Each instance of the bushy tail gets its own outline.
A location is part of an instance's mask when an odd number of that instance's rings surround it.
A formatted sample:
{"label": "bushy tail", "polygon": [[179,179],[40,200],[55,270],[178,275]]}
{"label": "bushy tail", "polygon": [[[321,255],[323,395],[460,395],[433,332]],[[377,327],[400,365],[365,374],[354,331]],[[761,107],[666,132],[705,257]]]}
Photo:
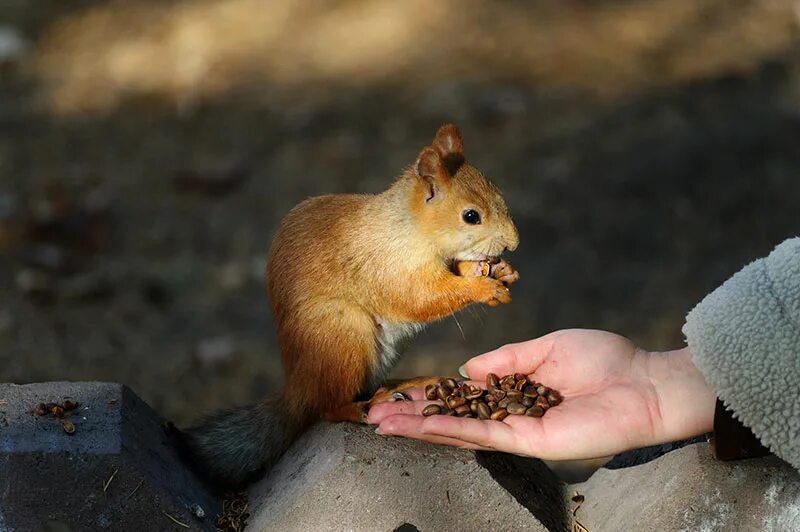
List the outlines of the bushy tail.
{"label": "bushy tail", "polygon": [[181,445],[192,464],[201,474],[218,486],[226,488],[236,488],[260,478],[268,468],[272,466],[304,428],[306,422],[290,415],[281,396],[272,396],[257,404],[221,410],[205,417],[195,426],[181,433]]}

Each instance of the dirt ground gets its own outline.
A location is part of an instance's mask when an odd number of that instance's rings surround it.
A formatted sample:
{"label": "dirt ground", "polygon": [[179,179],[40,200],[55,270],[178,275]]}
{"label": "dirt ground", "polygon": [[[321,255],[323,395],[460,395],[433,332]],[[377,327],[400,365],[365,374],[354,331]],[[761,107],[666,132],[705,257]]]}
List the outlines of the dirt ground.
{"label": "dirt ground", "polygon": [[101,380],[125,382],[165,416],[183,424],[208,409],[253,400],[280,384],[280,368],[264,288],[265,249],[287,209],[308,196],[339,192],[376,192],[384,189],[445,121],[454,121],[464,132],[467,158],[503,188],[521,235],[521,246],[510,258],[522,274],[510,305],[496,309],[474,308],[427,328],[411,345],[397,375],[452,373],[465,358],[499,345],[568,327],[604,328],[623,334],[653,350],[680,347],[683,316],[707,293],[740,268],[800,230],[800,37],[796,2],[653,0],[552,2],[530,10],[517,1],[491,8],[482,3],[406,3],[327,2],[328,10],[314,10],[304,2],[260,8],[250,0],[138,2],[135,7],[100,1],[71,2],[6,0],[0,10],[0,381]]}

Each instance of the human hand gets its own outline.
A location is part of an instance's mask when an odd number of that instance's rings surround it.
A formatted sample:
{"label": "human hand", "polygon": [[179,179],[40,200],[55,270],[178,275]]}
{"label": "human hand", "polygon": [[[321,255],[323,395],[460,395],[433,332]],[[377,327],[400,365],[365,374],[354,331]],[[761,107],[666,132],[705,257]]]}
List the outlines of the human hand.
{"label": "human hand", "polygon": [[663,353],[651,353],[638,348],[626,338],[607,332],[590,330],[562,330],[531,341],[508,345],[471,359],[463,368],[471,379],[482,383],[489,372],[497,374],[524,373],[534,380],[558,390],[564,398],[563,403],[548,410],[543,417],[509,416],[502,422],[445,416],[421,417],[421,410],[433,402],[424,400],[422,389],[410,391],[413,401],[377,404],[370,409],[368,422],[379,425],[378,433],[389,435],[400,435],[432,442],[474,449],[495,450],[553,460],[593,458],[615,454],[630,449],[694,436],[712,430],[715,395],[693,363],[688,349]]}

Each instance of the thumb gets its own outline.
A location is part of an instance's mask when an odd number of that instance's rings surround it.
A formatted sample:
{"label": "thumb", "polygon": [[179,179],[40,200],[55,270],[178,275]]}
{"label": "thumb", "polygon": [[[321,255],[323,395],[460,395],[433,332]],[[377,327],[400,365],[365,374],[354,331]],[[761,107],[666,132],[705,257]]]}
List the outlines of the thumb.
{"label": "thumb", "polygon": [[466,362],[459,370],[462,375],[474,380],[483,380],[489,372],[501,376],[517,373],[531,374],[539,367],[547,356],[551,353],[555,338],[550,334],[539,338],[521,343],[509,344],[475,357]]}

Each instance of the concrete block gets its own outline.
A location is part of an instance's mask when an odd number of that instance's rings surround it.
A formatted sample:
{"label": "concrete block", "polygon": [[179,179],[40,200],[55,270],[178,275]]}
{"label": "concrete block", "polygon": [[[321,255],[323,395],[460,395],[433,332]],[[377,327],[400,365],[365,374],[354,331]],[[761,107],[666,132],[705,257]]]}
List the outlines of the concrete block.
{"label": "concrete block", "polygon": [[672,531],[697,530],[709,532],[735,530],[740,532],[755,531],[776,532],[800,529],[800,474],[785,462],[773,457],[727,462],[715,461],[707,443],[697,443],[677,449],[644,464],[622,469],[599,469],[588,481],[571,486],[570,494],[576,490],[586,498],[577,513],[577,520],[589,530],[643,530]]}
{"label": "concrete block", "polygon": [[[220,510],[220,503],[181,462],[173,449],[167,445],[159,416],[124,385],[90,382],[83,383],[54,382],[28,385],[0,384],[0,532],[102,531],[187,530],[169,517],[189,526],[191,530],[212,530],[215,517]],[[79,402],[79,406],[68,418],[76,428],[74,434],[67,434],[58,420],[34,416],[31,412],[38,403],[61,402],[66,396]]]}
{"label": "concrete block", "polygon": [[347,424],[320,423],[303,436],[286,454],[267,477],[253,486],[247,494],[251,510],[248,531],[363,531],[376,532],[400,530],[412,531],[457,530],[461,531],[512,530],[544,531],[565,529],[563,485],[539,462],[495,453],[482,453],[478,458],[473,452],[403,439],[375,435],[374,428]]}

